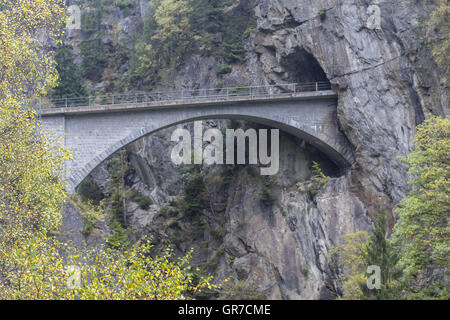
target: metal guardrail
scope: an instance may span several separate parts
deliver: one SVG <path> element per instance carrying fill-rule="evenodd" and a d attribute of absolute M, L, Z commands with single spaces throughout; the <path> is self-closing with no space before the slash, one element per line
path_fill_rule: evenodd
<path fill-rule="evenodd" d="M 148 103 L 158 101 L 162 102 L 179 101 L 197 99 L 210 99 L 215 98 L 243 96 L 255 97 L 262 96 L 275 96 L 288 93 L 313 92 L 331 90 L 331 84 L 328 82 L 313 82 L 309 83 L 300 83 L 254 86 L 232 87 L 223 88 L 201 89 L 161 92 L 142 93 L 132 94 L 124 94 L 97 96 L 70 98 L 43 100 L 38 101 L 37 109 L 64 108 L 87 106 L 92 107 L 96 105 L 110 105 Z"/>

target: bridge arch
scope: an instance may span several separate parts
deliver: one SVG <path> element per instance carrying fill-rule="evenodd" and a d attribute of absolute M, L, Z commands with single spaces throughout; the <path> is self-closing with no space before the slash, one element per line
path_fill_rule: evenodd
<path fill-rule="evenodd" d="M 42 121 L 44 129 L 54 132 L 58 131 L 64 134 L 66 146 L 71 149 L 75 159 L 67 164 L 67 188 L 70 193 L 74 192 L 77 186 L 99 165 L 117 151 L 129 144 L 145 136 L 176 125 L 198 120 L 215 119 L 236 119 L 245 120 L 279 129 L 303 139 L 326 155 L 341 168 L 350 166 L 354 161 L 350 145 L 345 137 L 338 129 L 336 113 L 337 98 L 333 92 L 322 93 L 314 97 L 291 97 L 265 100 L 225 101 L 209 103 L 182 105 L 175 104 L 168 107 L 135 106 L 127 105 L 111 108 L 86 109 L 78 108 L 55 110 L 43 114 Z"/>

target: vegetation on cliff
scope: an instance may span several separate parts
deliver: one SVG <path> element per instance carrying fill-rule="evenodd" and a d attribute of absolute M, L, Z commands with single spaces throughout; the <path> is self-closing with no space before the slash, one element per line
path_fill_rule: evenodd
<path fill-rule="evenodd" d="M 77 41 L 81 58 L 78 66 L 74 68 L 73 63 L 64 46 L 58 50 L 57 56 L 59 67 L 58 71 L 73 70 L 67 77 L 62 77 L 62 81 L 53 94 L 56 97 L 70 97 L 76 95 L 85 95 L 84 80 L 91 86 L 101 82 L 106 84 L 102 90 L 116 92 L 140 89 L 148 90 L 161 81 L 168 72 L 175 69 L 192 54 L 208 55 L 216 57 L 222 65 L 217 74 L 222 75 L 231 72 L 231 64 L 245 62 L 244 39 L 256 30 L 254 17 L 250 13 L 246 3 L 239 3 L 237 7 L 232 6 L 234 1 L 224 0 L 150 0 L 146 11 L 142 12 L 129 1 L 120 2 L 107 0 L 96 1 L 84 0 L 76 2 L 82 7 L 81 24 L 81 37 Z M 123 13 L 134 17 L 133 26 L 137 29 L 125 37 L 120 36 L 124 28 L 111 18 L 117 8 Z M 82 74 L 81 88 L 79 83 L 78 74 Z"/>
<path fill-rule="evenodd" d="M 445 86 L 449 88 L 450 82 L 450 62 L 449 64 L 450 56 L 450 3 L 446 0 L 437 0 L 436 7 L 424 21 L 424 34 L 431 49 L 432 55 L 442 72 L 442 81 Z"/>
<path fill-rule="evenodd" d="M 380 210 L 376 226 L 369 238 L 365 232 L 345 235 L 342 244 L 331 251 L 331 263 L 340 270 L 344 291 L 341 296 L 348 299 L 398 299 L 402 298 L 419 299 L 446 299 L 450 297 L 448 280 L 450 268 L 450 232 L 448 224 L 450 208 L 450 118 L 433 117 L 418 126 L 415 150 L 404 161 L 409 165 L 410 183 L 412 188 L 408 196 L 400 202 L 397 209 L 398 219 L 391 238 L 387 239 L 388 232 L 385 209 Z M 367 279 L 366 268 L 372 265 L 380 266 L 381 272 L 381 289 L 368 290 L 366 284 Z"/>
<path fill-rule="evenodd" d="M 61 225 L 61 208 L 67 196 L 64 190 L 64 180 L 62 176 L 64 161 L 70 158 L 69 153 L 59 143 L 40 135 L 36 126 L 37 118 L 31 107 L 33 99 L 43 94 L 56 83 L 57 77 L 53 53 L 46 44 L 58 41 L 65 14 L 63 2 L 58 0 L 37 1 L 27 0 L 0 1 L 0 91 L 0 295 L 0 299 L 184 299 L 202 288 L 212 288 L 211 278 L 199 278 L 189 265 L 190 253 L 180 258 L 175 258 L 169 250 L 159 257 L 150 255 L 150 244 L 145 239 L 123 252 L 109 248 L 75 248 L 66 243 L 60 243 L 55 237 Z M 39 32 L 45 32 L 48 42 L 39 41 Z"/>

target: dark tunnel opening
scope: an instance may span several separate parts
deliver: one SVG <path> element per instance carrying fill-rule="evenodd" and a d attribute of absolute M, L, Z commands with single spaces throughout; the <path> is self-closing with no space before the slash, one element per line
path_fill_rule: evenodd
<path fill-rule="evenodd" d="M 285 69 L 289 71 L 289 77 L 291 82 L 299 83 L 316 82 L 329 82 L 326 74 L 317 60 L 312 54 L 303 49 L 300 49 L 285 57 L 281 62 Z"/>

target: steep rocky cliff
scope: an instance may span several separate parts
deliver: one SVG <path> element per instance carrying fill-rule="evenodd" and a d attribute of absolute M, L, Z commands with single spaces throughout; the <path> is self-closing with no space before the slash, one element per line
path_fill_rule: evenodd
<path fill-rule="evenodd" d="M 232 71 L 222 76 L 215 71 L 225 61 L 213 55 L 193 54 L 185 57 L 181 66 L 167 72 L 154 89 L 215 87 L 219 85 L 264 84 L 329 80 L 338 95 L 338 124 L 352 145 L 356 161 L 352 167 L 344 171 L 338 168 L 323 155 L 303 141 L 284 133 L 280 137 L 280 173 L 270 181 L 258 174 L 254 166 L 220 167 L 205 167 L 201 169 L 205 189 L 205 207 L 195 216 L 187 216 L 175 205 L 185 190 L 191 172 L 170 163 L 170 136 L 174 128 L 170 128 L 139 140 L 127 147 L 129 166 L 125 179 L 126 187 L 150 199 L 144 206 L 130 198 L 126 204 L 128 234 L 134 241 L 143 235 L 152 235 L 158 249 L 171 244 L 181 253 L 194 247 L 194 263 L 221 279 L 228 278 L 244 281 L 270 299 L 331 299 L 342 290 L 336 282 L 336 271 L 329 267 L 326 253 L 338 244 L 343 234 L 360 230 L 370 230 L 379 206 L 385 206 L 391 211 L 408 190 L 406 169 L 397 158 L 411 152 L 416 126 L 431 114 L 448 115 L 448 94 L 440 85 L 437 70 L 427 51 L 422 48 L 414 31 L 419 19 L 429 8 L 420 1 L 313 0 L 257 0 L 251 1 L 238 1 L 228 10 L 248 10 L 256 19 L 256 30 L 245 40 L 246 62 L 232 64 Z M 105 20 L 112 40 L 115 30 L 127 30 L 128 37 L 148 6 L 147 1 L 133 1 L 131 12 L 118 8 Z M 75 207 L 69 205 L 65 213 L 65 231 L 71 231 L 71 238 L 81 242 L 85 237 L 92 245 L 111 231 L 101 221 L 95 225 L 99 231 L 86 237 L 80 234 L 83 228 Z M 108 161 L 93 171 L 91 177 L 106 195 L 111 188 L 111 165 Z M 325 188 L 311 192 L 312 161 L 318 162 L 329 177 Z M 367 22 L 371 15 L 367 8 L 375 3 L 381 10 L 381 28 L 369 28 Z M 207 126 L 223 128 L 232 125 L 257 127 L 258 124 L 207 121 Z M 112 76 L 105 72 L 101 80 L 89 84 L 94 91 L 103 90 Z M 84 34 L 76 33 L 67 37 L 78 55 L 77 44 Z M 125 63 L 112 73 L 129 72 Z M 263 201 L 263 192 L 269 193 L 272 201 Z"/>

